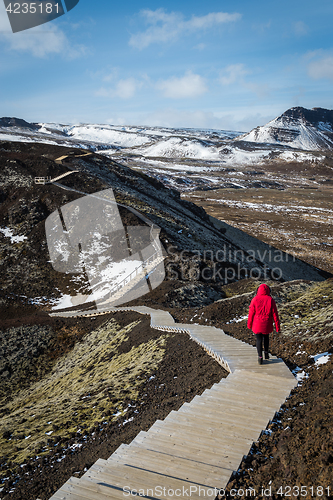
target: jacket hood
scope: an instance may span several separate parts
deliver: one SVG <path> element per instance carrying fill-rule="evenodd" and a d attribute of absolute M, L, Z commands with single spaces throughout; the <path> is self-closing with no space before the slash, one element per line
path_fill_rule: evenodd
<path fill-rule="evenodd" d="M 269 286 L 265 284 L 261 284 L 258 289 L 257 291 L 257 295 L 271 295 L 271 292 Z"/>

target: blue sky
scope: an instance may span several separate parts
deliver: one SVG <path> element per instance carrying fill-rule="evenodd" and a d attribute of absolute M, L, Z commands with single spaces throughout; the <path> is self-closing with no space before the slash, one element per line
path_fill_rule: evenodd
<path fill-rule="evenodd" d="M 263 124 L 293 106 L 333 108 L 333 39 L 332 35 L 333 5 L 332 0 L 281 0 L 274 2 L 260 0 L 192 1 L 133 1 L 121 2 L 81 0 L 77 6 L 67 14 L 40 27 L 12 34 L 3 3 L 0 1 L 0 116 L 16 116 L 34 122 L 95 123 L 211 128 L 244 131 Z"/>

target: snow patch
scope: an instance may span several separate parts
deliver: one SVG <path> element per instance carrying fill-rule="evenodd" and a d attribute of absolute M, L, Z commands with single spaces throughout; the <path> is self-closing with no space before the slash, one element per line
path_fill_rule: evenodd
<path fill-rule="evenodd" d="M 237 323 L 242 321 L 247 320 L 248 316 L 247 315 L 245 316 L 240 317 L 236 318 L 235 318 L 226 323 L 226 324 Z"/>
<path fill-rule="evenodd" d="M 330 359 L 331 353 L 325 352 L 326 353 L 322 353 L 312 356 L 311 356 L 314 360 L 314 364 L 317 368 L 317 369 L 322 365 L 327 363 Z"/>
<path fill-rule="evenodd" d="M 28 239 L 26 236 L 15 236 L 13 232 L 14 231 L 9 228 L 5 227 L 6 228 L 0 228 L 0 233 L 4 234 L 4 236 L 10 238 L 12 244 L 22 242 Z"/>
<path fill-rule="evenodd" d="M 309 377 L 308 373 L 306 373 L 303 369 L 301 372 L 301 368 L 297 367 L 292 371 L 292 372 L 299 384 L 300 384 L 306 379 Z"/>
<path fill-rule="evenodd" d="M 90 142 L 105 143 L 121 147 L 130 147 L 139 146 L 150 142 L 149 138 L 137 132 L 136 133 L 125 131 L 121 131 L 115 130 L 111 127 L 106 125 L 105 126 L 97 125 L 80 125 L 71 127 L 68 133 L 71 137 L 74 137 L 79 140 L 89 141 Z"/>

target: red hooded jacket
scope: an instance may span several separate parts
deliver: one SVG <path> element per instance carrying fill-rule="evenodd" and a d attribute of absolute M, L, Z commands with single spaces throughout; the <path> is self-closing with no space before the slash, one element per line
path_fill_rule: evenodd
<path fill-rule="evenodd" d="M 247 326 L 256 334 L 260 333 L 265 334 L 270 334 L 273 330 L 273 322 L 274 320 L 276 331 L 280 332 L 280 325 L 278 313 L 275 301 L 271 296 L 270 288 L 265 284 L 261 284 L 258 289 L 256 296 L 252 300 L 250 305 Z"/>

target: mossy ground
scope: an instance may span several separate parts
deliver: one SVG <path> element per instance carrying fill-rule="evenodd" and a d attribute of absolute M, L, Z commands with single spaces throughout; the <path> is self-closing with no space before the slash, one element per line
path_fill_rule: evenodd
<path fill-rule="evenodd" d="M 11 326 L 2 332 L 12 359 L 10 370 L 2 373 L 7 381 L 7 389 L 2 396 L 0 431 L 1 461 L 0 469 L 2 488 L 0 498 L 21 499 L 49 498 L 71 475 L 79 475 L 99 458 L 107 459 L 120 444 L 131 442 L 140 430 L 148 430 L 157 419 L 162 419 L 224 376 L 226 372 L 199 346 L 185 334 L 167 334 L 150 328 L 150 318 L 136 313 L 117 312 L 94 318 L 52 318 L 35 314 L 28 322 L 43 323 L 35 326 L 24 324 L 27 318 L 23 317 L 12 322 L 21 321 L 22 327 Z M 32 344 L 35 337 L 36 350 L 29 350 L 31 370 L 27 371 L 22 359 L 25 354 L 15 356 L 15 340 L 20 339 L 21 332 L 27 336 L 27 345 Z M 39 331 L 41 338 L 48 336 L 46 353 L 41 349 L 42 343 L 36 341 Z M 12 334 L 12 347 L 5 333 Z M 10 379 L 17 390 L 10 392 Z"/>
<path fill-rule="evenodd" d="M 280 308 L 280 312 L 284 336 L 290 337 L 309 342 L 333 338 L 333 280 L 329 280 L 310 286 L 307 291 L 298 297 L 292 298 Z"/>
<path fill-rule="evenodd" d="M 3 408 L 6 414 L 0 421 L 0 447 L 6 460 L 21 463 L 35 454 L 46 454 L 52 445 L 62 438 L 67 438 L 80 431 L 91 432 L 96 422 L 101 422 L 104 418 L 111 422 L 127 411 L 122 402 L 125 393 L 133 402 L 138 398 L 140 384 L 155 370 L 163 357 L 166 335 L 162 335 L 158 338 L 121 351 L 121 346 L 127 342 L 132 330 L 138 323 L 132 323 L 122 328 L 114 320 L 110 320 L 85 336 L 72 350 L 57 361 L 51 372 L 40 381 L 21 391 L 8 403 Z"/>

